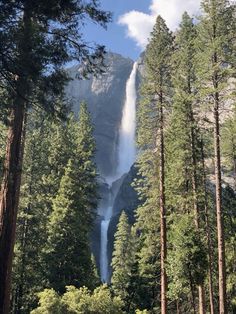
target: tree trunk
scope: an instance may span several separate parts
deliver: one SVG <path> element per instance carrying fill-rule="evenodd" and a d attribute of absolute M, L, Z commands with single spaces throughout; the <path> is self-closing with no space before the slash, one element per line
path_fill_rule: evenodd
<path fill-rule="evenodd" d="M 199 230 L 200 228 L 200 216 L 199 207 L 198 196 L 197 175 L 197 168 L 196 147 L 196 137 L 194 129 L 194 125 L 195 121 L 194 120 L 192 106 L 190 106 L 190 113 L 191 133 L 191 143 L 192 163 L 193 168 L 192 175 L 192 180 L 193 200 L 193 204 L 195 216 L 195 221 L 196 229 Z M 198 286 L 199 304 L 199 312 L 200 314 L 204 314 L 206 313 L 205 308 L 206 307 L 205 302 L 205 294 L 204 283 L 202 283 L 202 284 Z"/>
<path fill-rule="evenodd" d="M 8 134 L 5 163 L 0 198 L 0 313 L 6 314 L 9 313 L 11 277 L 11 273 L 13 254 L 13 249 L 15 240 L 16 220 L 17 212 L 19 201 L 21 174 L 23 151 L 23 135 L 25 111 L 24 106 L 17 102 L 12 109 L 11 114 L 11 119 Z"/>
<path fill-rule="evenodd" d="M 167 248 L 167 242 L 166 219 L 165 196 L 165 164 L 164 141 L 164 121 L 163 106 L 162 95 L 161 93 L 160 102 L 160 175 L 160 219 L 161 241 L 161 314 L 167 314 L 167 281 L 166 268 Z"/>
<path fill-rule="evenodd" d="M 193 313 L 196 314 L 196 306 L 195 297 L 194 290 L 194 286 L 192 278 L 191 270 L 189 268 L 189 274 L 190 286 L 192 298 L 192 303 Z"/>
<path fill-rule="evenodd" d="M 216 196 L 216 201 L 217 223 L 217 227 L 218 249 L 218 259 L 219 281 L 219 314 L 223 314 L 227 313 L 226 310 L 226 282 L 225 259 L 225 252 L 224 229 L 224 220 L 222 208 L 222 197 L 221 174 L 221 167 L 220 144 L 220 135 L 219 112 L 219 94 L 217 91 L 215 94 L 214 117 L 214 138 L 215 160 L 215 174 Z"/>
<path fill-rule="evenodd" d="M 20 278 L 18 283 L 17 284 L 17 289 L 15 298 L 16 300 L 15 304 L 15 308 L 12 312 L 18 314 L 21 313 L 21 308 L 23 304 L 22 304 L 24 292 L 24 283 L 25 273 L 26 253 L 26 248 L 28 240 L 28 236 L 29 224 L 28 218 L 25 218 L 23 224 L 23 229 L 21 241 L 21 245 L 22 255 L 20 263 Z M 30 206 L 28 205 L 26 209 L 27 214 L 28 214 Z"/>
<path fill-rule="evenodd" d="M 208 254 L 209 268 L 209 273 L 208 271 L 209 277 L 209 289 L 210 309 L 210 313 L 213 314 L 215 313 L 214 304 L 213 280 L 213 255 L 211 235 L 209 220 L 208 205 L 207 197 L 206 182 L 206 178 L 205 159 L 203 141 L 201 138 L 201 157 L 202 163 L 203 179 L 204 197 L 205 217 L 205 224 L 207 239 Z"/>
<path fill-rule="evenodd" d="M 176 302 L 176 314 L 181 314 L 179 302 L 179 299 L 177 299 Z"/>
<path fill-rule="evenodd" d="M 10 300 L 11 274 L 13 255 L 13 251 L 15 239 L 16 221 L 17 213 L 19 202 L 21 178 L 22 164 L 24 148 L 24 123 L 25 123 L 28 101 L 28 97 L 30 93 L 30 82 L 28 65 L 30 58 L 31 47 L 30 43 L 31 37 L 31 29 L 32 25 L 30 8 L 25 7 L 22 19 L 22 38 L 19 44 L 19 56 L 18 61 L 21 65 L 23 70 L 18 76 L 15 83 L 16 88 L 15 89 L 14 99 L 11 110 L 10 121 L 6 150 L 6 155 L 4 167 L 3 178 L 0 196 L 0 314 L 9 314 Z"/>

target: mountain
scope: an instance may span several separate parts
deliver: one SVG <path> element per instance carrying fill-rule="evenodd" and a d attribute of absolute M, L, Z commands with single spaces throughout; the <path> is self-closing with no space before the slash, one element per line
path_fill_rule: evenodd
<path fill-rule="evenodd" d="M 118 133 L 122 115 L 122 110 L 125 99 L 125 94 L 126 84 L 133 66 L 133 62 L 130 58 L 125 58 L 118 54 L 112 53 L 108 53 L 106 57 L 106 64 L 107 68 L 105 73 L 97 77 L 93 77 L 88 80 L 80 80 L 76 79 L 79 70 L 79 66 L 74 66 L 67 70 L 72 79 L 66 87 L 66 93 L 67 97 L 71 102 L 76 113 L 79 111 L 79 105 L 81 101 L 86 101 L 94 123 L 94 134 L 97 146 L 96 161 L 99 171 L 102 177 L 112 176 L 117 163 L 116 151 L 118 138 Z"/>

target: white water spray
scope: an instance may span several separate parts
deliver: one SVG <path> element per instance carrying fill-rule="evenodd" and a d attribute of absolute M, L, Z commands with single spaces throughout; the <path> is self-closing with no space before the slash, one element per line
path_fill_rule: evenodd
<path fill-rule="evenodd" d="M 136 154 L 135 136 L 136 128 L 136 98 L 137 100 L 136 85 L 137 63 L 135 62 L 129 78 L 126 84 L 126 98 L 122 113 L 122 119 L 120 128 L 119 132 L 118 155 L 118 163 L 116 172 L 116 176 L 114 177 L 113 182 L 120 178 L 123 174 L 127 173 L 130 169 L 135 160 Z M 112 210 L 116 194 L 112 192 L 110 187 L 110 195 L 108 203 L 106 208 L 102 209 L 102 213 L 103 219 L 101 222 L 101 239 L 100 262 L 100 270 L 101 278 L 102 282 L 108 282 L 109 280 L 108 250 L 108 230 L 111 218 L 112 218 Z"/>
<path fill-rule="evenodd" d="M 101 222 L 101 242 L 100 261 L 100 268 L 101 278 L 102 282 L 107 282 L 109 277 L 108 269 L 109 269 L 107 252 L 108 236 L 108 230 L 110 222 L 110 220 L 112 216 L 112 206 L 108 206 L 105 210 L 105 213 L 104 218 Z"/>
<path fill-rule="evenodd" d="M 119 137 L 118 156 L 118 161 L 117 174 L 120 176 L 129 171 L 135 160 L 136 154 L 135 136 L 136 128 L 136 101 L 137 97 L 136 88 L 136 77 L 138 64 L 135 62 L 130 76 L 127 82 L 126 87 L 126 99 L 122 114 L 122 118 Z"/>

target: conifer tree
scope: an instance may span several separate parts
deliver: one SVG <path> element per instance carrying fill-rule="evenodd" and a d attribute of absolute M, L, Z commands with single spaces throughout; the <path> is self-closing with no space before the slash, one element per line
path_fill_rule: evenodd
<path fill-rule="evenodd" d="M 85 61 L 86 69 L 92 72 L 98 67 L 97 59 L 102 57 L 105 48 L 95 46 L 93 50 L 84 42 L 82 34 L 78 33 L 86 18 L 90 19 L 104 27 L 110 19 L 110 14 L 99 9 L 97 1 L 48 1 L 43 0 L 39 1 L 22 0 L 9 2 L 4 1 L 0 2 L 1 21 L 0 19 L 1 35 L 0 51 L 1 59 L 0 67 L 1 87 L 7 92 L 8 106 L 10 112 L 8 116 L 9 128 L 3 180 L 0 197 L 0 312 L 9 312 L 11 271 L 17 211 L 19 202 L 22 162 L 24 147 L 24 127 L 29 109 L 35 103 L 39 104 L 48 111 L 54 113 L 58 111 L 57 100 L 63 98 L 63 88 L 67 78 L 64 68 L 65 64 L 73 60 Z M 65 111 L 63 106 L 61 113 Z"/>
<path fill-rule="evenodd" d="M 124 211 L 121 214 L 115 235 L 114 250 L 113 252 L 112 263 L 113 272 L 111 282 L 112 282 L 112 286 L 116 295 L 121 297 L 121 298 L 127 305 L 128 297 L 129 297 L 128 290 L 130 283 L 132 263 L 133 256 L 132 251 L 131 230 L 131 226 L 129 225 L 128 218 Z"/>
<path fill-rule="evenodd" d="M 219 314 L 227 313 L 226 290 L 226 279 L 225 256 L 224 223 L 224 217 L 222 207 L 222 190 L 221 167 L 220 131 L 220 110 L 224 102 L 224 96 L 226 96 L 227 81 L 230 76 L 230 70 L 226 62 L 230 60 L 229 52 L 231 52 L 232 44 L 231 32 L 230 28 L 232 27 L 233 21 L 229 7 L 229 2 L 226 0 L 202 0 L 202 7 L 204 12 L 198 30 L 198 39 L 197 43 L 198 51 L 197 64 L 199 83 L 199 94 L 202 101 L 206 103 L 210 104 L 213 114 L 214 135 L 215 167 L 216 206 L 217 220 L 218 249 L 219 285 Z"/>
<path fill-rule="evenodd" d="M 63 176 L 60 183 L 60 187 L 56 197 L 53 202 L 53 207 L 48 226 L 48 240 L 45 255 L 45 262 L 47 270 L 47 274 L 50 285 L 59 292 L 63 292 L 66 285 L 72 284 L 78 287 L 88 283 L 92 288 L 94 281 L 94 267 L 92 263 L 89 242 L 89 237 L 94 217 L 94 212 L 97 202 L 97 197 L 96 168 L 94 162 L 95 143 L 92 134 L 93 129 L 90 122 L 90 118 L 85 104 L 81 104 L 79 120 L 78 125 L 74 125 L 74 131 L 79 133 L 72 133 L 72 137 L 76 135 L 75 149 L 73 154 L 69 160 Z M 61 251 L 63 247 L 65 251 Z"/>
<path fill-rule="evenodd" d="M 185 304 L 182 310 L 184 313 L 191 312 L 196 313 L 195 295 L 194 292 L 195 287 L 201 285 L 204 281 L 207 269 L 207 254 L 205 244 L 202 238 L 201 232 L 194 225 L 193 215 L 186 213 L 185 215 L 179 214 L 172 216 L 173 222 L 170 231 L 170 241 L 172 245 L 172 249 L 169 254 L 168 261 L 168 272 L 171 279 L 170 288 L 169 292 L 172 299 L 177 299 L 180 306 L 181 300 L 183 303 L 184 294 L 189 293 L 191 294 L 191 306 Z M 198 312 L 201 312 L 200 307 Z"/>
<path fill-rule="evenodd" d="M 180 27 L 175 40 L 176 46 L 176 50 L 173 56 L 173 75 L 172 77 L 174 90 L 173 103 L 173 108 L 170 119 L 167 138 L 168 154 L 167 160 L 168 196 L 167 201 L 172 208 L 183 213 L 189 213 L 193 211 L 195 216 L 195 224 L 197 229 L 200 229 L 201 223 L 199 193 L 200 195 L 200 178 L 199 174 L 200 168 L 200 162 L 199 135 L 197 123 L 195 116 L 194 107 L 196 107 L 196 102 L 194 103 L 195 88 L 194 84 L 196 79 L 193 60 L 195 55 L 194 41 L 196 37 L 196 30 L 192 20 L 187 13 L 184 13 Z M 199 313 L 205 313 L 205 295 L 203 285 L 199 285 Z"/>
<path fill-rule="evenodd" d="M 170 76 L 171 64 L 170 59 L 172 51 L 173 38 L 162 17 L 158 16 L 148 45 L 145 57 L 147 87 L 146 91 L 152 95 L 152 99 L 156 104 L 158 110 L 157 115 L 158 132 L 156 135 L 157 148 L 159 161 L 159 195 L 160 217 L 160 232 L 161 254 L 161 314 L 167 314 L 167 284 L 166 269 L 167 245 L 166 220 L 165 184 L 165 152 L 164 129 L 165 123 L 164 118 L 165 112 L 168 108 L 170 91 Z"/>
<path fill-rule="evenodd" d="M 50 133 L 50 126 L 47 115 L 41 111 L 37 112 L 32 112 L 27 124 L 27 135 L 25 145 L 25 157 L 23 167 L 23 174 L 21 198 L 17 223 L 16 243 L 14 253 L 13 276 L 12 309 L 12 313 L 25 313 L 29 312 L 32 305 L 36 300 L 35 293 L 41 291 L 44 283 L 42 267 L 42 259 L 41 252 L 45 244 L 46 238 L 45 229 L 48 216 L 47 205 L 45 205 L 43 176 L 48 173 L 48 150 L 50 147 L 48 144 L 48 136 Z"/>

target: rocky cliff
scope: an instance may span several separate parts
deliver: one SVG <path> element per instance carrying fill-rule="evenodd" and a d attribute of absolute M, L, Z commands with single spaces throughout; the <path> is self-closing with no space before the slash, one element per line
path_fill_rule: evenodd
<path fill-rule="evenodd" d="M 120 123 L 122 115 L 122 110 L 125 98 L 125 93 L 126 83 L 134 63 L 130 58 L 125 58 L 118 54 L 108 53 L 106 57 L 106 70 L 104 74 L 92 78 L 88 80 L 79 80 L 76 78 L 79 70 L 79 66 L 74 66 L 68 69 L 69 74 L 72 79 L 66 88 L 66 92 L 67 98 L 72 102 L 75 113 L 79 111 L 79 105 L 81 101 L 86 101 L 90 110 L 95 128 L 94 133 L 97 145 L 96 161 L 101 175 L 105 177 L 112 176 L 117 163 L 116 156 L 116 150 Z"/>

